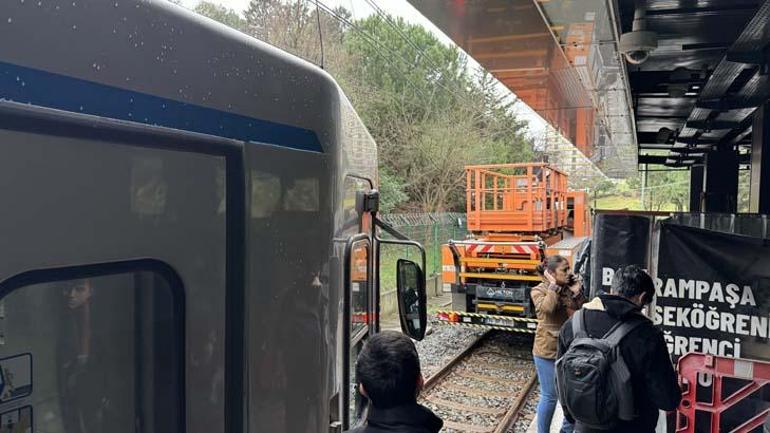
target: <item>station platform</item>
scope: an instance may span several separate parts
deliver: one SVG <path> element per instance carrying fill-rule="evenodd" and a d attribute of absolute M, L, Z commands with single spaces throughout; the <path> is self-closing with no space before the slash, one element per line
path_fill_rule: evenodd
<path fill-rule="evenodd" d="M 564 415 L 561 406 L 557 404 L 555 413 L 554 414 L 551 425 L 550 433 L 559 433 Z M 656 433 L 664 433 L 667 431 L 665 422 L 666 416 L 664 411 L 659 412 L 658 423 L 656 427 Z M 525 433 L 537 433 L 537 417 L 536 414 Z"/>
<path fill-rule="evenodd" d="M 552 421 L 551 426 L 550 433 L 559 433 L 563 420 L 564 415 L 561 406 L 557 404 Z M 536 414 L 525 433 L 537 433 L 537 416 Z"/>

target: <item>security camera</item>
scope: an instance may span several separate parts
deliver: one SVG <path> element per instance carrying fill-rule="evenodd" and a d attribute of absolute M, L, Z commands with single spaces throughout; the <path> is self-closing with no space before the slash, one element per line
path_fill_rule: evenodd
<path fill-rule="evenodd" d="M 634 64 L 641 64 L 649 58 L 650 52 L 656 49 L 658 45 L 657 40 L 657 36 L 655 32 L 646 30 L 646 18 L 645 20 L 646 11 L 644 5 L 639 3 L 635 10 L 632 31 L 621 35 L 619 43 L 619 49 L 629 63 Z"/>
<path fill-rule="evenodd" d="M 632 50 L 634 51 L 625 52 L 624 55 L 627 61 L 632 64 L 640 64 L 646 61 L 649 57 L 649 51 L 641 50 Z"/>
<path fill-rule="evenodd" d="M 657 48 L 657 36 L 655 32 L 649 31 L 632 31 L 632 32 L 621 35 L 619 48 L 629 63 L 634 64 L 641 64 L 649 58 L 650 52 Z"/>

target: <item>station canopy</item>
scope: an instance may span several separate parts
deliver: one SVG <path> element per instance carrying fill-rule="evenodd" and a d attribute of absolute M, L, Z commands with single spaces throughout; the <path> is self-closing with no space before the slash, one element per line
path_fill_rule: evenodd
<path fill-rule="evenodd" d="M 768 99 L 766 49 L 769 41 L 768 20 L 770 4 L 756 0 L 410 0 L 411 4 L 542 117 L 610 177 L 623 178 L 636 171 L 639 164 L 686 167 L 702 163 L 705 155 L 718 146 L 731 145 L 739 149 L 750 144 L 752 113 Z M 629 63 L 620 50 L 621 35 L 636 30 L 654 32 L 657 46 L 641 64 Z"/>

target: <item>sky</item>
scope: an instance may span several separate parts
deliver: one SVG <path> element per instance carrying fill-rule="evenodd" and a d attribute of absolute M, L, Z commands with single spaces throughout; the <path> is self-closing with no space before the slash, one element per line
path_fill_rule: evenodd
<path fill-rule="evenodd" d="M 455 46 L 454 42 L 427 18 L 405 0 L 370 0 L 381 9 L 394 16 L 399 17 L 410 23 L 420 25 L 429 31 L 443 43 Z M 516 107 L 518 116 L 527 122 L 530 135 L 534 137 L 542 137 L 545 132 L 546 126 L 545 120 L 523 102 L 519 102 Z M 331 8 L 342 6 L 351 11 L 354 19 L 361 19 L 377 12 L 364 0 L 319 0 L 320 3 Z M 209 0 L 241 13 L 247 8 L 250 0 Z M 199 0 L 181 0 L 181 5 L 193 9 Z M 502 83 L 498 83 L 500 91 L 515 96 Z M 469 56 L 469 67 L 474 69 L 481 66 Z"/>

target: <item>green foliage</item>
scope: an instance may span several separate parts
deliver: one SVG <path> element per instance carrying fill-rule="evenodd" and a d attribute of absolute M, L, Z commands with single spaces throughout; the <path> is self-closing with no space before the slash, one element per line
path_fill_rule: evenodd
<path fill-rule="evenodd" d="M 669 171 L 653 171 L 647 173 L 647 183 L 645 187 L 645 192 L 646 196 L 644 202 L 645 209 L 654 211 L 669 210 L 684 211 L 689 208 L 689 182 L 690 172 L 686 170 L 673 170 Z M 674 209 L 669 209 L 667 205 L 672 205 Z"/>
<path fill-rule="evenodd" d="M 244 30 L 246 22 L 235 10 L 207 1 L 201 1 L 194 9 L 195 12 L 201 15 L 211 18 L 237 30 Z"/>
<path fill-rule="evenodd" d="M 379 190 L 381 198 L 380 205 L 380 211 L 384 213 L 388 213 L 392 212 L 408 201 L 409 197 L 405 191 L 405 182 L 397 176 L 393 174 L 386 168 L 379 171 Z"/>
<path fill-rule="evenodd" d="M 426 29 L 400 19 L 375 14 L 354 23 L 354 29 L 341 22 L 352 19 L 350 12 L 340 7 L 331 14 L 303 0 L 252 0 L 242 17 L 233 11 L 207 2 L 201 2 L 196 9 L 200 13 L 218 20 L 287 51 L 321 65 L 331 73 L 343 89 L 378 145 L 383 210 L 435 211 L 464 210 L 464 166 L 470 164 L 532 161 L 536 159 L 532 141 L 526 134 L 526 124 L 514 115 L 514 102 L 509 93 L 500 93 L 493 77 L 485 72 L 470 74 L 465 55 L 456 48 L 444 45 Z"/>
<path fill-rule="evenodd" d="M 366 34 L 355 31 L 345 33 L 344 46 L 354 60 L 338 77 L 355 77 L 364 84 L 350 89 L 347 85 L 349 78 L 340 81 L 379 146 L 381 167 L 405 180 L 405 190 L 410 198 L 407 208 L 414 211 L 464 210 L 464 165 L 475 164 L 531 161 L 535 157 L 532 142 L 525 134 L 526 125 L 514 115 L 513 102 L 499 94 L 492 76 L 484 72 L 475 77 L 469 75 L 464 55 L 455 48 L 445 46 L 426 30 L 399 19 L 388 19 L 378 16 L 371 16 L 356 23 Z"/>
<path fill-rule="evenodd" d="M 357 22 L 358 31 L 348 31 L 345 36 L 345 48 L 360 60 L 351 65 L 347 72 L 376 88 L 379 92 L 399 99 L 399 113 L 390 113 L 392 107 L 379 104 L 373 107 L 380 114 L 379 118 L 388 118 L 381 115 L 393 114 L 410 117 L 416 120 L 436 117 L 456 105 L 462 94 L 455 90 L 463 88 L 468 82 L 465 62 L 456 48 L 444 46 L 431 34 L 422 27 L 406 23 L 401 18 L 388 20 L 376 14 Z"/>
<path fill-rule="evenodd" d="M 750 210 L 750 195 L 751 169 L 739 170 L 739 181 L 738 194 L 737 211 L 740 213 L 748 213 Z"/>
<path fill-rule="evenodd" d="M 639 190 L 641 187 L 641 173 L 637 172 L 630 176 L 625 179 L 625 182 L 629 189 L 634 190 Z"/>
<path fill-rule="evenodd" d="M 620 189 L 620 188 L 616 186 L 616 183 L 610 180 L 603 180 L 593 187 L 593 192 L 598 196 L 604 196 L 616 191 Z"/>
<path fill-rule="evenodd" d="M 640 173 L 616 183 L 600 183 L 594 190 L 594 198 L 596 198 L 596 207 L 600 209 L 617 209 L 663 211 L 687 211 L 689 207 L 689 186 L 690 172 L 685 170 L 672 170 L 668 171 L 650 171 L 646 173 L 646 184 L 644 174 Z"/>

